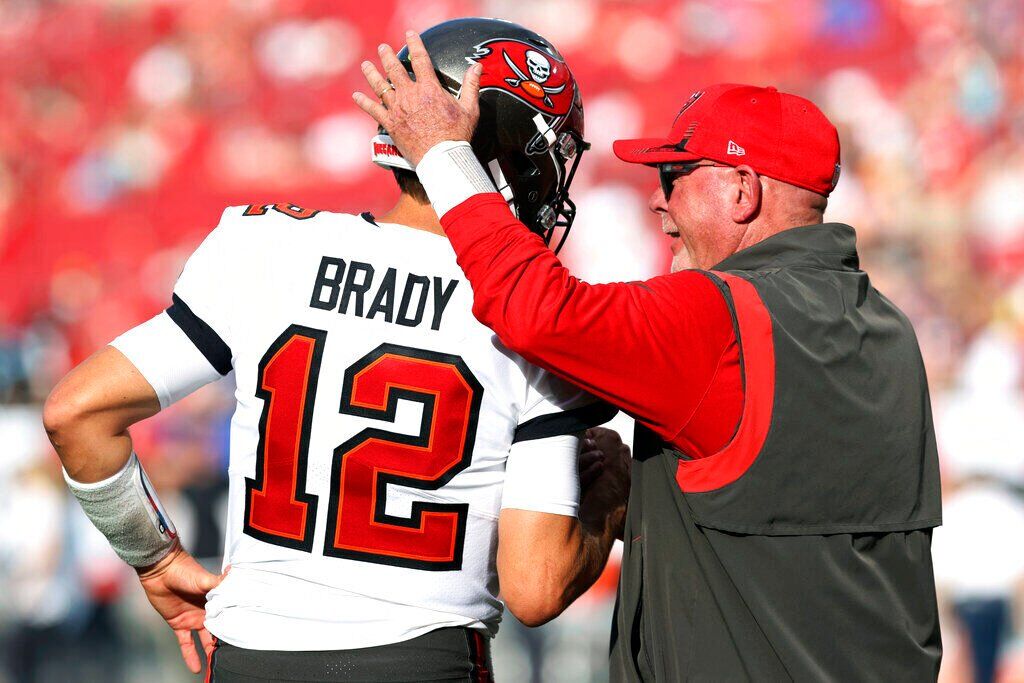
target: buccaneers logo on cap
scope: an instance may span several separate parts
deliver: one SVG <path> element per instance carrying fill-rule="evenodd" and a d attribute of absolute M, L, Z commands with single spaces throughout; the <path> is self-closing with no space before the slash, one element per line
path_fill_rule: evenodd
<path fill-rule="evenodd" d="M 567 67 L 563 62 L 527 43 L 509 39 L 495 39 L 480 43 L 467 61 L 480 63 L 483 67 L 480 86 L 482 90 L 497 88 L 511 94 L 532 107 L 544 113 L 557 116 L 564 116 L 571 110 L 575 94 L 575 82 Z"/>
<path fill-rule="evenodd" d="M 704 95 L 704 91 L 696 91 L 691 96 L 686 103 L 682 106 L 673 122 L 673 127 L 679 118 L 685 111 L 691 107 Z"/>

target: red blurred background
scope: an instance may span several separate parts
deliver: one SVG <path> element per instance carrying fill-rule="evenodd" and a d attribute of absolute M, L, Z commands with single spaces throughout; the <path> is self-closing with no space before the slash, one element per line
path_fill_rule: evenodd
<path fill-rule="evenodd" d="M 593 281 L 643 278 L 666 270 L 670 256 L 653 217 L 644 210 L 655 176 L 614 160 L 609 146 L 613 138 L 662 133 L 692 91 L 718 80 L 776 86 L 815 100 L 841 129 L 844 171 L 826 217 L 857 228 L 864 267 L 876 285 L 912 317 L 925 352 L 942 450 L 947 525 L 936 534 L 936 568 L 944 604 L 945 680 L 971 681 L 972 654 L 998 643 L 999 681 L 1023 680 L 1019 595 L 1024 571 L 1024 400 L 1021 396 L 1024 271 L 1024 6 L 1019 0 L 570 0 L 369 2 L 312 0 L 1 0 L 0 5 L 0 444 L 0 511 L 8 511 L 0 539 L 0 637 L 10 680 L 65 680 L 51 643 L 117 642 L 121 649 L 85 648 L 101 680 L 179 680 L 183 672 L 124 571 L 89 534 L 63 494 L 55 461 L 38 424 L 39 403 L 63 372 L 115 336 L 163 308 L 182 262 L 228 205 L 277 202 L 348 212 L 383 212 L 398 194 L 389 174 L 368 162 L 373 124 L 351 104 L 350 93 L 362 86 L 358 63 L 375 55 L 376 44 L 460 15 L 497 16 L 522 23 L 550 38 L 563 53 L 583 92 L 590 150 L 573 187 L 581 212 L 564 258 L 581 276 Z M 210 564 L 218 563 L 218 521 L 229 396 L 211 388 L 142 426 L 135 434 L 160 486 L 191 521 Z M 601 680 L 612 574 L 604 589 L 544 631 L 524 632 L 507 623 L 498 639 L 497 672 L 513 680 Z M 74 680 L 91 680 L 89 670 L 78 668 Z"/>

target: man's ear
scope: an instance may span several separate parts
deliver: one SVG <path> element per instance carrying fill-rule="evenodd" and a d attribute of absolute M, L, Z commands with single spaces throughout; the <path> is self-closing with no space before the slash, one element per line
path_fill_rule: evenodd
<path fill-rule="evenodd" d="M 732 220 L 737 223 L 747 223 L 756 217 L 760 211 L 762 198 L 762 185 L 758 174 L 749 166 L 744 164 L 734 168 L 738 185 L 732 209 Z"/>

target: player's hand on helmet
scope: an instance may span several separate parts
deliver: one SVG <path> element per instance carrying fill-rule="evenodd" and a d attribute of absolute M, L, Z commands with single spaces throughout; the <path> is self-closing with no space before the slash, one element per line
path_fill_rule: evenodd
<path fill-rule="evenodd" d="M 482 67 L 475 63 L 467 69 L 458 99 L 454 98 L 438 81 L 433 65 L 418 33 L 408 31 L 407 36 L 408 53 L 415 77 L 413 80 L 390 46 L 382 43 L 378 49 L 384 75 L 369 61 L 362 62 L 361 69 L 376 98 L 357 92 L 352 95 L 356 104 L 386 130 L 405 158 L 415 167 L 430 148 L 442 141 L 470 141 L 479 119 L 479 86 Z"/>
<path fill-rule="evenodd" d="M 171 553 L 152 566 L 138 569 L 139 579 L 151 604 L 175 632 L 186 666 L 194 673 L 201 672 L 201 658 L 195 647 L 192 635 L 193 630 L 198 631 L 201 643 L 207 657 L 212 651 L 214 645 L 212 636 L 204 626 L 206 597 L 223 579 L 227 572 L 218 576 L 207 571 L 177 543 Z"/>
<path fill-rule="evenodd" d="M 630 449 L 623 443 L 619 434 L 611 429 L 597 427 L 586 430 L 582 444 L 580 459 L 581 492 L 580 519 L 587 527 L 602 528 L 607 524 L 611 525 L 616 536 L 621 538 L 625 515 L 625 510 L 630 488 L 631 456 Z"/>

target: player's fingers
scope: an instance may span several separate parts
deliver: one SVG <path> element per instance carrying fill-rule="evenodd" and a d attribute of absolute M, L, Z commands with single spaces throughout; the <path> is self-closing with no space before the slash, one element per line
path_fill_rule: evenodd
<path fill-rule="evenodd" d="M 585 495 L 592 488 L 596 485 L 601 476 L 604 472 L 604 470 L 596 470 L 592 472 L 582 472 L 580 475 L 580 490 Z"/>
<path fill-rule="evenodd" d="M 623 443 L 619 434 L 614 430 L 603 427 L 595 427 L 588 430 L 588 436 L 597 442 L 601 443 L 602 447 L 610 450 L 619 446 Z"/>
<path fill-rule="evenodd" d="M 206 628 L 197 629 L 200 640 L 202 646 L 207 659 L 208 659 L 214 648 L 215 643 L 212 635 Z"/>
<path fill-rule="evenodd" d="M 475 119 L 479 113 L 479 95 L 480 81 L 483 68 L 479 63 L 474 63 L 465 73 L 459 95 L 459 102 L 464 111 L 472 115 Z"/>
<path fill-rule="evenodd" d="M 578 465 L 578 469 L 580 473 L 603 469 L 604 465 L 604 455 L 599 451 L 594 450 L 590 451 L 585 450 L 579 454 Z"/>
<path fill-rule="evenodd" d="M 360 92 L 354 92 L 353 99 L 357 106 L 374 119 L 375 121 L 386 129 L 389 118 L 388 112 L 384 105 L 377 101 Z"/>
<path fill-rule="evenodd" d="M 402 86 L 411 82 L 405 67 L 398 59 L 393 49 L 385 43 L 378 46 L 378 53 L 385 73 L 392 84 L 397 88 Z"/>
<path fill-rule="evenodd" d="M 603 472 L 604 468 L 602 463 L 598 462 L 591 466 L 580 471 L 579 476 L 581 489 L 585 490 L 591 487 L 600 477 Z"/>
<path fill-rule="evenodd" d="M 199 673 L 201 670 L 201 662 L 193 641 L 190 629 L 175 629 L 174 631 L 178 640 L 184 662 L 189 670 L 194 673 Z"/>
<path fill-rule="evenodd" d="M 364 61 L 361 65 L 361 70 L 372 91 L 387 105 L 394 93 L 394 88 L 380 73 L 372 62 L 368 61 Z"/>
<path fill-rule="evenodd" d="M 432 62 L 426 49 L 418 33 L 414 31 L 406 31 L 406 42 L 408 49 L 408 54 L 417 82 L 422 83 L 437 82 L 437 77 Z"/>

